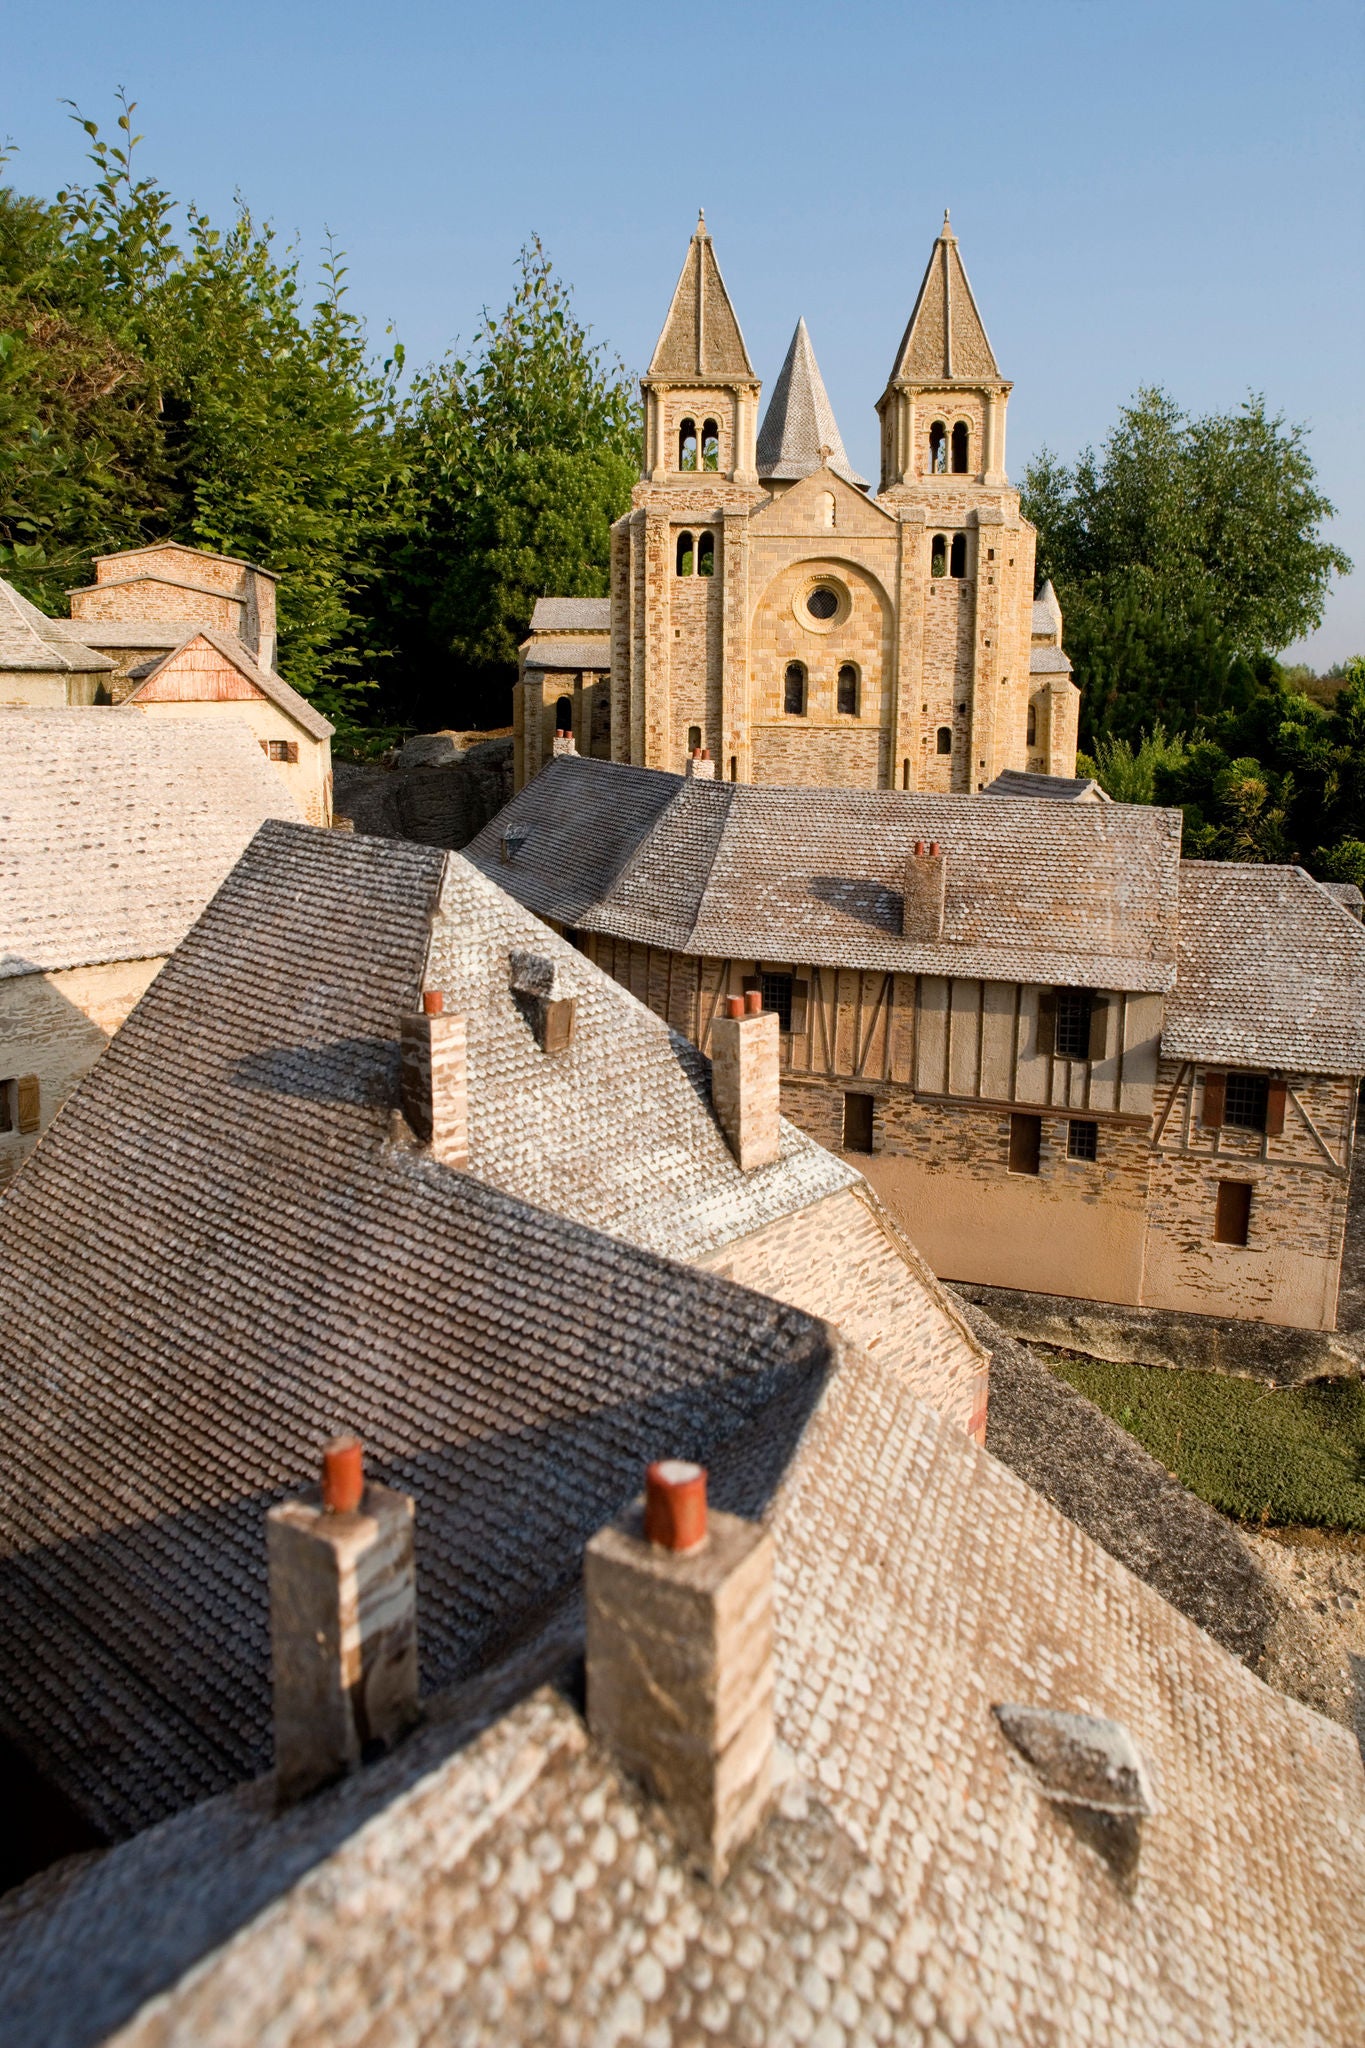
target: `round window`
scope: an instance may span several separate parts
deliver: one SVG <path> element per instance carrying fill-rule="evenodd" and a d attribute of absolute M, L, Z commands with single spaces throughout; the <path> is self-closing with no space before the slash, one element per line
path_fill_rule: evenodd
<path fill-rule="evenodd" d="M 819 586 L 811 591 L 807 599 L 807 609 L 813 618 L 822 621 L 831 619 L 839 609 L 839 598 L 834 590 L 823 586 Z"/>

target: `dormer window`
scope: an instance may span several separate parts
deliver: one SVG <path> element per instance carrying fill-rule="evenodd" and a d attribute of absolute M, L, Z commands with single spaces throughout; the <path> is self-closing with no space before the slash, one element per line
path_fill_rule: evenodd
<path fill-rule="evenodd" d="M 942 421 L 934 421 L 929 430 L 929 471 L 933 474 L 946 474 L 948 469 L 948 435 L 946 423 Z"/>
<path fill-rule="evenodd" d="M 969 441 L 969 429 L 966 422 L 958 421 L 953 426 L 951 438 L 951 466 L 954 474 L 964 474 L 968 472 Z"/>
<path fill-rule="evenodd" d="M 704 422 L 702 433 L 702 470 L 714 472 L 718 471 L 720 448 L 718 423 L 714 420 L 710 418 Z"/>
<path fill-rule="evenodd" d="M 694 472 L 698 469 L 698 442 L 695 422 L 691 418 L 681 420 L 679 431 L 679 471 Z"/>

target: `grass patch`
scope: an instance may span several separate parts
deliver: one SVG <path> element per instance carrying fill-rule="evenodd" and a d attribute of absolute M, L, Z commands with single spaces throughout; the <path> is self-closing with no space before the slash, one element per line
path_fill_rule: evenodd
<path fill-rule="evenodd" d="M 1248 1523 L 1365 1530 L 1365 1384 L 1358 1380 L 1320 1380 L 1289 1389 L 1271 1389 L 1258 1382 L 1195 1371 L 1105 1363 L 1052 1351 L 1048 1361 L 1056 1371 L 1138 1440 L 1186 1488 L 1221 1512 Z"/>

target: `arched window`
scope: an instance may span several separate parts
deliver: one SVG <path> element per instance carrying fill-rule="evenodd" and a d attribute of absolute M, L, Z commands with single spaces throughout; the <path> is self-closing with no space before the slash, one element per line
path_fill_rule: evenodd
<path fill-rule="evenodd" d="M 966 574 L 966 559 L 967 541 L 964 532 L 953 535 L 951 546 L 951 575 L 955 578 L 963 578 Z"/>
<path fill-rule="evenodd" d="M 933 536 L 931 547 L 931 575 L 936 578 L 944 576 L 947 572 L 947 540 L 945 535 L 940 533 Z"/>
<path fill-rule="evenodd" d="M 930 426 L 929 439 L 929 465 L 930 473 L 940 474 L 948 472 L 948 438 L 946 424 L 941 421 L 936 421 Z"/>
<path fill-rule="evenodd" d="M 562 696 L 556 701 L 555 718 L 556 731 L 572 731 L 573 723 L 573 702 L 568 696 Z"/>
<path fill-rule="evenodd" d="M 698 466 L 698 446 L 695 422 L 689 418 L 681 421 L 679 431 L 679 469 L 683 471 L 695 471 Z"/>
<path fill-rule="evenodd" d="M 847 663 L 840 666 L 837 676 L 836 693 L 837 711 L 842 714 L 857 715 L 859 709 L 858 698 L 859 675 L 855 665 Z"/>
<path fill-rule="evenodd" d="M 693 725 L 688 727 L 687 746 L 689 755 L 699 750 L 702 744 L 701 729 L 699 725 Z"/>
<path fill-rule="evenodd" d="M 936 742 L 936 750 L 939 755 L 950 755 L 952 751 L 952 733 L 950 728 L 946 726 L 941 726 L 937 729 Z"/>
<path fill-rule="evenodd" d="M 714 564 L 715 542 L 714 534 L 708 531 L 699 535 L 697 554 L 697 573 L 702 576 L 711 577 L 714 573 Z"/>
<path fill-rule="evenodd" d="M 717 422 L 709 418 L 703 425 L 701 446 L 702 452 L 701 468 L 708 471 L 717 471 L 719 467 L 719 430 Z"/>
<path fill-rule="evenodd" d="M 676 573 L 680 576 L 690 576 L 694 570 L 694 537 L 690 531 L 681 531 L 678 536 L 676 547 Z"/>
<path fill-rule="evenodd" d="M 784 680 L 784 710 L 788 715 L 803 716 L 806 710 L 806 669 L 799 661 L 787 664 Z"/>
<path fill-rule="evenodd" d="M 1035 705 L 1030 703 L 1027 710 L 1026 729 L 1026 744 L 1030 747 L 1035 746 L 1037 741 L 1037 710 Z"/>
<path fill-rule="evenodd" d="M 964 474 L 968 471 L 969 437 L 969 429 L 966 421 L 958 421 L 953 425 L 951 439 L 951 465 L 953 473 Z"/>
<path fill-rule="evenodd" d="M 836 501 L 833 492 L 820 493 L 819 506 L 821 527 L 826 530 L 834 530 L 836 525 Z"/>

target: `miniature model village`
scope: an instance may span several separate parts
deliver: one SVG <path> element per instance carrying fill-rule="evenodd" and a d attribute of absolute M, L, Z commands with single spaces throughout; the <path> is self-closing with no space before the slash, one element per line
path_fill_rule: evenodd
<path fill-rule="evenodd" d="M 1286 1621 L 1242 1536 L 1038 1361 L 1027 1340 L 1101 1328 L 1156 1373 L 1200 1349 L 1232 1372 L 1353 1357 L 1341 1310 L 1357 1101 L 1365 1063 L 1365 936 L 1358 893 L 1289 868 L 1182 861 L 1180 811 L 1117 803 L 1076 772 L 1077 704 L 1061 612 L 1005 468 L 1008 394 L 946 218 L 881 394 L 878 486 L 852 470 L 803 321 L 765 403 L 704 222 L 694 234 L 644 382 L 644 461 L 600 601 L 543 594 L 523 648 L 503 786 L 444 833 L 344 800 L 327 721 L 278 673 L 271 571 L 170 542 L 103 557 L 58 619 L 0 583 L 0 1755 L 14 1832 L 0 1905 L 0 2040 L 130 2048 L 512 2043 L 1107 2044 L 1342 2044 L 1365 2039 L 1365 1783 L 1348 1667 L 1306 1685 L 1272 1652 Z"/>

